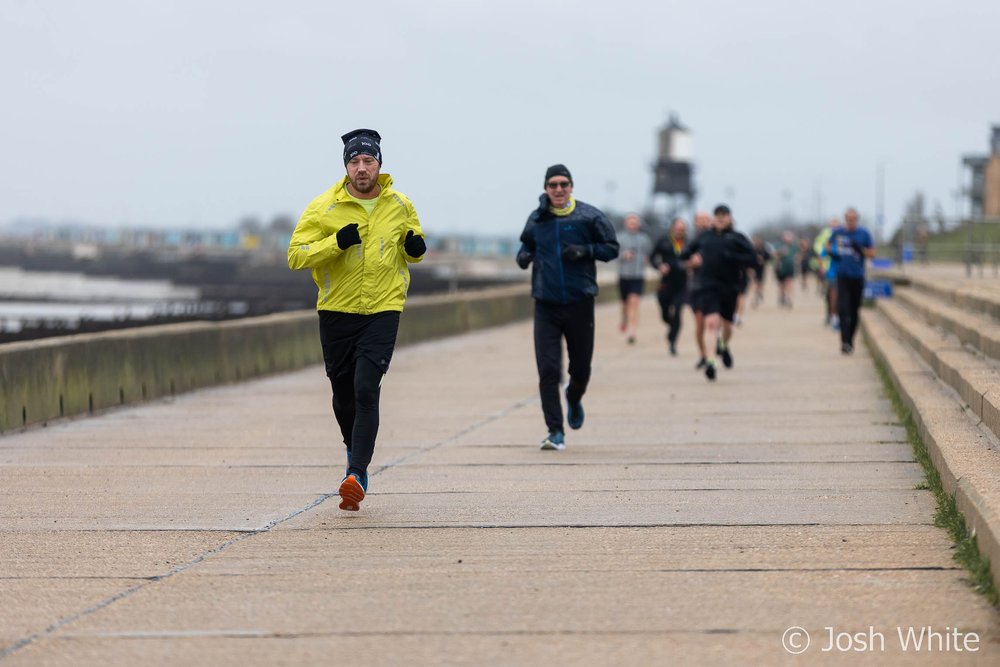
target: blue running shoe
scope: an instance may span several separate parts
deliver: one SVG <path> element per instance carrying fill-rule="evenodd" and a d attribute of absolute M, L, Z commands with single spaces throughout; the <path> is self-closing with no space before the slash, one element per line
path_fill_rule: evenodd
<path fill-rule="evenodd" d="M 570 402 L 567 394 L 567 422 L 570 428 L 576 430 L 581 428 L 584 422 L 585 415 L 583 407 L 581 402 L 574 403 Z"/>
<path fill-rule="evenodd" d="M 541 442 L 540 449 L 545 450 L 555 450 L 560 451 L 565 449 L 564 438 L 564 434 L 560 431 L 548 433 L 545 439 Z"/>

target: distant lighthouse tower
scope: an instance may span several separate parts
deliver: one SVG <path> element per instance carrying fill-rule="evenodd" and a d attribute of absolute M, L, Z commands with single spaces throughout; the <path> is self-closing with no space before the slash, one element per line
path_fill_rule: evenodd
<path fill-rule="evenodd" d="M 658 133 L 658 157 L 653 169 L 654 174 L 653 195 L 665 195 L 667 199 L 666 225 L 685 208 L 693 210 L 695 194 L 693 174 L 694 170 L 693 159 L 693 141 L 690 131 L 681 125 L 676 114 L 671 113 L 669 121 Z"/>

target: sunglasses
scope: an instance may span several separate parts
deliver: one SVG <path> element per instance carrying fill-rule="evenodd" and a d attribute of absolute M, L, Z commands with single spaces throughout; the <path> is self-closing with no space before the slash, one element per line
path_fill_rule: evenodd
<path fill-rule="evenodd" d="M 571 187 L 571 183 L 568 181 L 561 181 L 557 182 L 548 182 L 546 185 L 547 188 L 555 190 L 560 188 L 565 189 Z"/>

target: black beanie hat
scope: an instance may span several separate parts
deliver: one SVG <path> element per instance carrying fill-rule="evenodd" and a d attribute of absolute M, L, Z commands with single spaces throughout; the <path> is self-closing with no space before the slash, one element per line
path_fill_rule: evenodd
<path fill-rule="evenodd" d="M 571 187 L 573 184 L 573 180 L 569 170 L 562 164 L 556 164 L 549 167 L 546 171 L 544 183 L 546 183 L 554 176 L 564 176 L 569 180 Z"/>
<path fill-rule="evenodd" d="M 382 165 L 382 157 L 379 143 L 381 138 L 377 131 L 369 129 L 357 129 L 341 136 L 344 143 L 344 152 L 343 154 L 345 166 L 354 157 L 360 154 L 366 154 L 372 156 Z"/>

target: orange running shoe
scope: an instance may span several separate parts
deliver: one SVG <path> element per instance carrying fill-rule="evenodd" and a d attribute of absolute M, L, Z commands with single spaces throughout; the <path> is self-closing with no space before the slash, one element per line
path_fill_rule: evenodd
<path fill-rule="evenodd" d="M 341 500 L 339 507 L 343 510 L 350 511 L 358 511 L 362 500 L 364 499 L 366 491 L 365 486 L 355 473 L 351 473 L 345 477 L 340 486 L 339 493 Z"/>

